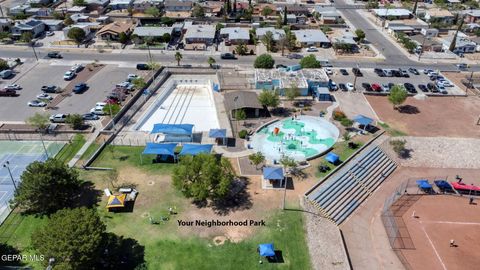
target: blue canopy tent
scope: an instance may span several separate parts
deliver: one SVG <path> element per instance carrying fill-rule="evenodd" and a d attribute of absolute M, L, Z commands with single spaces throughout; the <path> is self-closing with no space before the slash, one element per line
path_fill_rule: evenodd
<path fill-rule="evenodd" d="M 340 160 L 339 156 L 336 154 L 332 152 L 328 153 L 325 157 L 325 160 L 331 163 L 332 164 L 337 164 Z"/>
<path fill-rule="evenodd" d="M 164 141 L 182 142 L 187 141 L 192 141 L 193 135 L 192 137 L 194 125 L 190 124 L 163 124 L 159 123 L 154 125 L 151 134 L 165 134 Z"/>
<path fill-rule="evenodd" d="M 365 132 L 366 127 L 369 125 L 373 122 L 373 119 L 370 118 L 363 115 L 358 115 L 353 118 L 353 121 L 359 124 L 359 125 L 363 125 L 363 129 Z"/>
<path fill-rule="evenodd" d="M 263 179 L 271 181 L 280 181 L 280 186 L 281 188 L 284 184 L 284 178 L 285 180 L 284 172 L 282 167 L 264 167 L 263 170 Z"/>
<path fill-rule="evenodd" d="M 196 155 L 200 153 L 210 153 L 212 149 L 213 145 L 209 144 L 184 144 L 182 149 L 179 154 L 180 155 Z"/>
<path fill-rule="evenodd" d="M 429 180 L 423 179 L 419 179 L 421 180 L 416 180 L 417 186 L 421 189 L 425 191 L 431 191 L 432 189 L 432 185 L 427 181 Z"/>
<path fill-rule="evenodd" d="M 271 257 L 275 256 L 275 252 L 273 243 L 267 243 L 265 244 L 259 244 L 258 249 L 260 256 L 267 257 Z"/>
<path fill-rule="evenodd" d="M 174 150 L 177 145 L 176 143 L 163 144 L 155 143 L 147 143 L 145 148 L 141 156 L 140 154 L 141 159 L 141 163 L 143 163 L 142 155 L 149 154 L 151 154 L 163 156 L 171 156 L 175 159 L 175 155 Z"/>
<path fill-rule="evenodd" d="M 435 185 L 441 190 L 444 191 L 453 191 L 453 190 L 450 184 L 445 180 L 434 180 Z"/>
<path fill-rule="evenodd" d="M 227 144 L 225 142 L 225 141 L 227 137 L 226 134 L 226 129 L 210 129 L 209 132 L 209 138 L 220 139 L 224 140 L 223 141 L 223 145 Z"/>

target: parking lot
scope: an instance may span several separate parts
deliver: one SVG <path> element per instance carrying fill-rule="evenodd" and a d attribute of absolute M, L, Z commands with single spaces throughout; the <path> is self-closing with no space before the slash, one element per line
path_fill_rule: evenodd
<path fill-rule="evenodd" d="M 409 77 L 381 77 L 376 74 L 373 69 L 362 68 L 361 71 L 363 75 L 362 77 L 357 77 L 356 84 L 356 91 L 362 91 L 366 90 L 362 87 L 362 83 L 366 83 L 373 84 L 375 83 L 380 85 L 385 84 L 393 83 L 394 84 L 400 84 L 409 83 L 413 84 L 417 92 L 422 92 L 418 87 L 419 84 L 427 85 L 427 84 L 432 82 L 427 75 L 423 74 L 423 70 L 418 70 L 420 74 L 419 75 L 415 75 L 409 72 Z M 333 72 L 333 75 L 329 75 L 332 80 L 337 84 L 337 86 L 341 83 L 345 84 L 354 82 L 354 75 L 351 69 L 346 69 L 349 75 L 342 75 L 339 68 L 332 68 Z M 458 86 L 454 86 L 452 87 L 445 87 L 448 94 L 452 95 L 460 95 L 465 93 Z M 432 94 L 431 92 L 427 92 L 425 93 Z"/>
<path fill-rule="evenodd" d="M 10 79 L 0 81 L 0 88 L 13 83 L 20 85 L 22 89 L 16 92 L 20 95 L 13 97 L 0 97 L 0 120 L 8 122 L 22 122 L 37 112 L 46 112 L 47 114 L 66 113 L 77 113 L 81 114 L 86 113 L 94 106 L 96 102 L 104 101 L 107 95 L 113 88 L 117 84 L 126 80 L 128 74 L 137 72 L 134 68 L 120 68 L 116 65 L 107 65 L 91 77 L 82 73 L 74 79 L 73 84 L 85 80 L 90 88 L 81 94 L 71 94 L 61 101 L 55 109 L 45 110 L 45 108 L 30 107 L 26 104 L 30 101 L 35 100 L 37 95 L 42 93 L 41 88 L 42 85 L 55 85 L 61 88 L 73 87 L 70 82 L 63 79 L 64 73 L 72 67 L 69 65 L 55 65 L 47 63 L 40 63 L 28 70 L 23 70 Z M 50 94 L 52 97 L 56 94 Z"/>

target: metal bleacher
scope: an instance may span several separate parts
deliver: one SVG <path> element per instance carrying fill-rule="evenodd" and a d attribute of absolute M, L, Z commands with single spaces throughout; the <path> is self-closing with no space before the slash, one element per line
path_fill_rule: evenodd
<path fill-rule="evenodd" d="M 328 179 L 306 195 L 308 200 L 312 202 L 325 216 L 338 225 L 345 221 L 352 212 L 370 195 L 376 190 L 379 186 L 397 167 L 396 163 L 386 155 L 380 147 L 377 146 L 366 149 L 360 154 L 333 174 Z"/>

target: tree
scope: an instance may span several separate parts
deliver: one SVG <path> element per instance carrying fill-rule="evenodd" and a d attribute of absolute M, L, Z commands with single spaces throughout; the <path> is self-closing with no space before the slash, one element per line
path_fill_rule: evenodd
<path fill-rule="evenodd" d="M 79 178 L 77 171 L 67 166 L 61 161 L 54 159 L 49 159 L 44 162 L 36 161 L 28 165 L 26 169 L 21 176 L 21 181 L 15 193 L 14 203 L 30 212 L 40 214 L 47 214 L 52 213 L 60 209 L 72 206 L 73 202 L 77 198 L 82 182 Z"/>
<path fill-rule="evenodd" d="M 82 207 L 73 209 L 63 209 L 52 215 L 45 225 L 37 229 L 32 235 L 32 245 L 35 250 L 47 258 L 55 258 L 55 269 L 93 269 L 95 264 L 100 260 L 103 252 L 102 245 L 106 228 L 105 224 L 102 222 L 95 209 L 89 209 Z M 39 198 L 49 192 L 43 192 L 42 196 L 35 195 Z M 43 261 L 46 266 L 48 259 Z"/>
<path fill-rule="evenodd" d="M 119 35 L 119 42 L 122 44 L 126 44 L 128 43 L 130 39 L 129 34 L 128 36 L 125 32 L 121 32 Z"/>
<path fill-rule="evenodd" d="M 209 57 L 207 61 L 207 62 L 211 68 L 212 67 L 214 66 L 212 65 L 216 63 L 216 61 L 213 57 Z"/>
<path fill-rule="evenodd" d="M 188 198 L 192 198 L 196 201 L 215 200 L 225 198 L 228 193 L 235 174 L 231 164 L 228 160 L 222 157 L 218 158 L 215 155 L 203 153 L 195 156 L 190 156 L 190 155 L 182 157 L 173 171 L 172 181 L 175 188 L 183 193 Z"/>
<path fill-rule="evenodd" d="M 366 8 L 369 9 L 375 9 L 379 8 L 379 4 L 378 0 L 369 0 L 366 5 Z"/>
<path fill-rule="evenodd" d="M 120 110 L 120 105 L 118 104 L 108 104 L 103 107 L 103 112 L 108 115 L 115 116 Z"/>
<path fill-rule="evenodd" d="M 359 42 L 362 43 L 366 36 L 365 33 L 362 29 L 357 29 L 355 30 L 355 34 L 357 37 Z"/>
<path fill-rule="evenodd" d="M 162 38 L 163 42 L 168 43 L 171 41 L 171 35 L 168 33 L 166 33 L 162 35 Z"/>
<path fill-rule="evenodd" d="M 73 0 L 73 5 L 76 6 L 87 6 L 87 4 L 85 0 Z"/>
<path fill-rule="evenodd" d="M 79 114 L 69 114 L 66 119 L 66 123 L 68 123 L 72 128 L 76 130 L 77 129 L 81 129 L 84 125 L 84 121 L 81 115 Z"/>
<path fill-rule="evenodd" d="M 300 93 L 298 86 L 294 84 L 292 84 L 291 87 L 287 88 L 285 91 L 285 95 L 289 101 L 292 101 L 301 94 Z"/>
<path fill-rule="evenodd" d="M 68 14 L 67 16 L 63 22 L 65 26 L 69 26 L 74 24 L 74 22 Z"/>
<path fill-rule="evenodd" d="M 74 27 L 70 29 L 67 34 L 67 37 L 73 40 L 77 45 L 78 46 L 82 43 L 86 36 L 86 34 L 84 30 L 78 27 Z"/>
<path fill-rule="evenodd" d="M 26 43 L 30 43 L 33 39 L 33 34 L 30 32 L 25 32 L 21 34 L 20 40 Z"/>
<path fill-rule="evenodd" d="M 258 169 L 258 165 L 264 162 L 265 161 L 265 157 L 261 152 L 257 152 L 257 153 L 252 154 L 248 156 L 248 157 L 251 162 L 251 163 L 255 165 L 256 169 Z"/>
<path fill-rule="evenodd" d="M 287 12 L 288 14 L 287 10 L 287 6 L 284 6 L 283 14 L 284 12 L 283 21 L 283 25 L 287 25 L 288 23 Z"/>
<path fill-rule="evenodd" d="M 295 49 L 296 45 L 296 37 L 293 33 L 292 31 L 288 30 L 286 33 L 285 37 L 287 42 L 286 43 L 287 48 L 291 51 Z"/>
<path fill-rule="evenodd" d="M 271 55 L 267 54 L 262 54 L 255 59 L 254 66 L 256 68 L 271 69 L 274 67 L 275 63 L 275 62 Z"/>
<path fill-rule="evenodd" d="M 157 18 L 161 16 L 161 13 L 159 9 L 155 7 L 150 7 L 146 9 L 145 9 L 144 13 L 151 16 L 155 18 Z"/>
<path fill-rule="evenodd" d="M 293 168 L 297 166 L 297 165 L 294 159 L 290 157 L 286 156 L 285 156 L 281 158 L 279 162 L 284 168 Z"/>
<path fill-rule="evenodd" d="M 346 118 L 342 118 L 340 121 L 341 125 L 347 128 L 351 127 L 353 125 L 353 121 L 345 117 Z"/>
<path fill-rule="evenodd" d="M 0 71 L 7 69 L 9 69 L 10 68 L 7 61 L 3 59 L 0 58 Z"/>
<path fill-rule="evenodd" d="M 133 84 L 135 89 L 142 90 L 147 86 L 147 84 L 143 78 L 142 77 L 138 77 L 134 79 L 133 78 L 132 84 Z"/>
<path fill-rule="evenodd" d="M 273 33 L 271 31 L 267 31 L 261 39 L 262 43 L 264 43 L 265 46 L 268 52 L 271 52 L 273 50 L 274 44 L 275 43 L 274 40 Z"/>
<path fill-rule="evenodd" d="M 280 99 L 278 93 L 274 90 L 268 90 L 264 89 L 258 96 L 258 100 L 261 105 L 263 106 L 277 108 L 280 103 Z"/>
<path fill-rule="evenodd" d="M 46 128 L 49 124 L 49 115 L 45 113 L 39 113 L 37 112 L 32 116 L 26 119 L 27 124 L 28 124 L 38 129 L 38 130 L 42 130 Z"/>
<path fill-rule="evenodd" d="M 271 15 L 273 12 L 273 11 L 269 6 L 265 6 L 262 11 L 262 13 L 261 11 L 262 16 L 266 17 Z"/>
<path fill-rule="evenodd" d="M 177 60 L 177 66 L 181 65 L 180 64 L 180 60 L 181 61 L 183 57 L 181 53 L 180 52 L 176 52 L 174 57 L 175 57 L 176 62 Z"/>
<path fill-rule="evenodd" d="M 462 20 L 461 20 L 459 25 L 453 37 L 449 47 L 449 51 L 453 52 L 455 50 L 456 46 L 456 44 L 458 33 L 462 28 L 464 21 L 463 17 Z"/>
<path fill-rule="evenodd" d="M 175 20 L 169 17 L 161 17 L 160 21 L 161 23 L 162 24 L 170 26 L 174 24 L 175 22 Z"/>
<path fill-rule="evenodd" d="M 237 121 L 241 121 L 246 119 L 246 114 L 244 110 L 242 109 L 238 109 L 236 110 L 235 111 L 235 120 Z"/>
<path fill-rule="evenodd" d="M 241 43 L 242 44 L 238 44 L 235 48 L 235 50 L 238 55 L 246 55 L 248 52 L 248 48 L 245 44 Z"/>
<path fill-rule="evenodd" d="M 321 66 L 320 62 L 316 59 L 315 55 L 311 54 L 305 57 L 300 60 L 300 64 L 302 68 L 321 68 Z"/>
<path fill-rule="evenodd" d="M 405 149 L 406 141 L 404 140 L 392 140 L 389 142 L 393 149 L 396 154 L 400 157 L 404 157 L 406 153 L 406 147 Z"/>
<path fill-rule="evenodd" d="M 197 4 L 193 7 L 192 12 L 192 17 L 202 18 L 205 17 L 205 11 L 203 7 L 201 5 Z"/>
<path fill-rule="evenodd" d="M 390 93 L 388 97 L 388 100 L 393 104 L 393 108 L 397 110 L 397 106 L 402 104 L 406 99 L 408 95 L 407 91 L 405 90 L 403 86 L 397 85 L 396 85 L 391 88 Z"/>
<path fill-rule="evenodd" d="M 52 17 L 57 20 L 64 20 L 65 18 L 64 14 L 63 14 L 59 12 L 55 11 L 52 13 Z"/>
<path fill-rule="evenodd" d="M 409 39 L 407 40 L 403 43 L 403 44 L 406 50 L 407 48 L 408 52 L 413 53 L 414 51 L 417 47 L 416 43 L 415 43 Z"/>

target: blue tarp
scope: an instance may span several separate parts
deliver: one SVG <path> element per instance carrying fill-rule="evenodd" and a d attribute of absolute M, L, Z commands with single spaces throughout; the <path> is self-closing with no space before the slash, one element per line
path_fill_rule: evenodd
<path fill-rule="evenodd" d="M 367 126 L 368 125 L 372 123 L 373 121 L 374 120 L 370 118 L 362 115 L 358 115 L 353 118 L 353 121 L 359 123 L 361 125 Z"/>
<path fill-rule="evenodd" d="M 273 180 L 283 180 L 284 178 L 283 168 L 281 167 L 264 167 L 263 170 L 263 177 L 264 179 Z"/>
<path fill-rule="evenodd" d="M 190 135 L 192 134 L 193 126 L 192 124 L 154 124 L 154 126 L 151 132 L 152 134 L 155 133 L 173 134 L 178 135 Z"/>
<path fill-rule="evenodd" d="M 214 145 L 208 144 L 184 144 L 182 149 L 179 155 L 196 155 L 200 153 L 210 153 L 213 146 Z"/>
<path fill-rule="evenodd" d="M 336 164 L 339 160 L 339 156 L 336 154 L 332 152 L 331 152 L 326 155 L 325 160 L 333 164 Z"/>
<path fill-rule="evenodd" d="M 429 180 L 422 179 L 420 180 L 416 180 L 416 182 L 419 187 L 419 188 L 424 189 L 431 189 L 432 187 L 432 185 L 427 181 Z"/>
<path fill-rule="evenodd" d="M 143 154 L 150 154 L 163 155 L 167 155 L 174 156 L 174 150 L 177 145 L 176 143 L 165 144 L 151 143 L 147 143 L 145 149 L 144 148 Z"/>
<path fill-rule="evenodd" d="M 260 256 L 267 257 L 275 256 L 275 252 L 273 243 L 268 243 L 266 244 L 260 244 L 259 247 L 258 246 Z"/>
<path fill-rule="evenodd" d="M 209 132 L 209 137 L 212 138 L 226 138 L 226 129 L 210 129 Z"/>
<path fill-rule="evenodd" d="M 450 184 L 448 182 L 444 180 L 435 180 L 434 182 L 437 187 L 443 190 L 451 190 L 452 188 Z"/>

